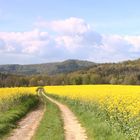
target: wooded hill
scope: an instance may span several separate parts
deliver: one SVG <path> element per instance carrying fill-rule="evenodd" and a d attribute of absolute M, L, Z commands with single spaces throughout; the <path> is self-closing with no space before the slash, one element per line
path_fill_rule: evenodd
<path fill-rule="evenodd" d="M 43 74 L 52 75 L 62 73 L 67 73 L 79 70 L 90 67 L 94 65 L 95 65 L 95 63 L 87 61 L 73 60 L 67 60 L 63 62 L 49 63 L 39 64 L 23 65 L 14 64 L 8 65 L 0 65 L 0 71 L 1 73 L 10 74 L 8 73 L 12 74 L 27 75 L 29 75 Z"/>
<path fill-rule="evenodd" d="M 118 63 L 110 63 L 98 64 L 86 61 L 70 60 L 59 63 L 53 63 L 47 64 L 47 66 L 43 66 L 46 64 L 32 65 L 23 65 L 24 69 L 21 69 L 21 72 L 20 68 L 16 69 L 9 68 L 9 67 L 14 65 L 9 65 L 2 66 L 0 67 L 3 71 L 0 72 L 9 73 L 13 74 L 0 74 L 0 86 L 2 87 L 6 87 L 6 86 L 10 87 L 17 86 L 24 86 L 55 85 L 72 85 L 77 84 L 75 85 L 86 84 L 123 84 L 136 85 L 140 85 L 140 59 L 137 60 L 131 61 L 126 61 Z M 36 68 L 36 71 L 29 72 L 28 70 L 31 70 L 32 67 Z M 23 74 L 26 74 L 24 75 L 18 75 L 18 76 L 14 74 L 14 76 L 13 73 Z M 50 68 L 47 68 L 48 64 L 49 65 L 54 65 Z M 20 65 L 18 65 L 18 67 L 23 67 Z M 24 71 L 26 66 L 26 71 Z M 52 70 L 51 68 L 55 68 Z"/>

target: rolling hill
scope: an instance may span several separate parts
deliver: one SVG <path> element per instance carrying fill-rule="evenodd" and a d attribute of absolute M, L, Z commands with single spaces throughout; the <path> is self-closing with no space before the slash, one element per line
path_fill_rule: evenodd
<path fill-rule="evenodd" d="M 95 63 L 87 61 L 73 60 L 65 60 L 67 61 L 60 62 L 50 63 L 38 64 L 24 65 L 14 64 L 4 65 L 0 65 L 0 73 L 13 74 L 27 75 L 44 74 L 52 75 L 62 73 L 67 73 L 75 71 L 80 70 L 91 67 L 95 65 Z"/>

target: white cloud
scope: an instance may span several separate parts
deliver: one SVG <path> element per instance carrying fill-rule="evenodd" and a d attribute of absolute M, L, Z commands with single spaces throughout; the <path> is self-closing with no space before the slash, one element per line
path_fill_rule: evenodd
<path fill-rule="evenodd" d="M 112 53 L 118 53 L 116 52 L 122 53 L 129 52 L 132 46 L 131 45 L 129 42 L 130 41 L 125 40 L 124 37 L 117 35 L 103 35 L 102 38 L 102 43 L 101 48 L 106 51 Z"/>
<path fill-rule="evenodd" d="M 130 43 L 133 47 L 131 49 L 132 52 L 140 52 L 140 36 L 125 36 L 124 39 Z"/>
<path fill-rule="evenodd" d="M 16 53 L 25 53 L 34 54 L 38 53 L 44 48 L 41 48 L 47 46 L 47 43 L 48 45 L 49 41 L 51 41 L 49 37 L 47 32 L 41 32 L 38 30 L 32 30 L 34 31 L 24 32 L 0 32 L 0 39 L 1 41 L 0 46 L 4 46 L 2 47 L 0 47 L 0 50 L 5 52 Z"/>
<path fill-rule="evenodd" d="M 35 23 L 36 26 L 39 27 L 51 28 L 54 31 L 61 34 L 81 34 L 87 32 L 89 29 L 90 31 L 90 28 L 88 24 L 82 19 L 73 17 L 63 20 L 49 21 L 51 22 L 42 20 L 40 21 Z"/>
<path fill-rule="evenodd" d="M 65 47 L 68 51 L 72 52 L 79 51 L 79 50 L 85 48 L 83 49 L 88 49 L 92 47 L 93 49 L 98 46 L 101 42 L 102 37 L 99 34 L 92 31 L 90 33 L 89 31 L 85 33 L 80 35 L 79 34 L 69 35 L 60 35 L 55 38 L 56 42 L 56 45 L 57 43 L 59 47 L 60 46 Z"/>
<path fill-rule="evenodd" d="M 0 32 L 0 59 L 7 58 L 7 60 L 3 59 L 6 63 L 7 61 L 13 59 L 12 63 L 33 63 L 49 61 L 55 61 L 67 59 L 71 58 L 78 59 L 85 59 L 94 61 L 99 62 L 104 62 L 119 61 L 127 59 L 131 59 L 139 57 L 140 51 L 140 36 L 131 36 L 109 35 L 103 35 L 94 31 L 83 19 L 72 17 L 64 20 L 48 21 L 41 21 L 36 23 L 38 28 L 34 30 L 25 32 Z M 24 61 L 24 56 L 25 58 L 26 61 Z M 18 56 L 18 60 L 16 59 Z M 48 30 L 48 32 L 45 31 Z M 11 61 L 8 62 L 11 63 Z"/>

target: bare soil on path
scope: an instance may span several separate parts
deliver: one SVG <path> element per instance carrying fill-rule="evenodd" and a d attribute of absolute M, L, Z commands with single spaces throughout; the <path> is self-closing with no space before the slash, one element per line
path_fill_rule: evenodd
<path fill-rule="evenodd" d="M 7 139 L 8 140 L 31 140 L 31 139 L 34 134 L 36 129 L 39 124 L 39 123 L 43 116 L 44 112 L 44 111 L 43 107 L 38 107 L 38 108 L 34 110 L 29 113 L 20 121 L 19 120 L 18 126 L 11 134 Z"/>
<path fill-rule="evenodd" d="M 79 122 L 74 114 L 67 106 L 62 104 L 55 100 L 47 96 L 43 93 L 42 93 L 44 96 L 52 102 L 56 104 L 59 108 L 61 112 L 63 121 L 64 121 L 65 138 L 65 140 L 87 140 L 87 137 L 85 129 L 83 128 Z"/>
<path fill-rule="evenodd" d="M 52 102 L 56 104 L 59 108 L 61 112 L 62 118 L 64 122 L 65 140 L 86 140 L 88 139 L 86 133 L 85 129 L 83 128 L 72 111 L 65 105 L 64 105 L 53 99 L 47 96 L 43 93 L 42 93 L 44 96 Z M 43 107 L 40 107 L 36 109 L 27 114 L 20 122 L 19 120 L 18 126 L 11 134 L 6 140 L 31 140 L 43 116 L 44 112 L 44 111 Z M 53 140 L 53 138 L 51 139 Z"/>

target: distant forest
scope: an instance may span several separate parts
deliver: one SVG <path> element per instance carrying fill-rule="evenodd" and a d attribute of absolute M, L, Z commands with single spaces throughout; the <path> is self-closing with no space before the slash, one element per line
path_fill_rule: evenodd
<path fill-rule="evenodd" d="M 114 63 L 98 64 L 94 64 L 94 65 L 87 68 L 87 67 L 81 70 L 77 70 L 73 72 L 66 72 L 68 73 L 63 72 L 54 74 L 53 75 L 43 74 L 23 75 L 9 74 L 0 73 L 0 87 L 11 87 L 30 86 L 35 86 L 54 85 L 73 85 L 92 84 L 115 84 L 134 85 L 140 85 L 140 59 L 133 61 L 127 61 L 119 63 Z"/>

